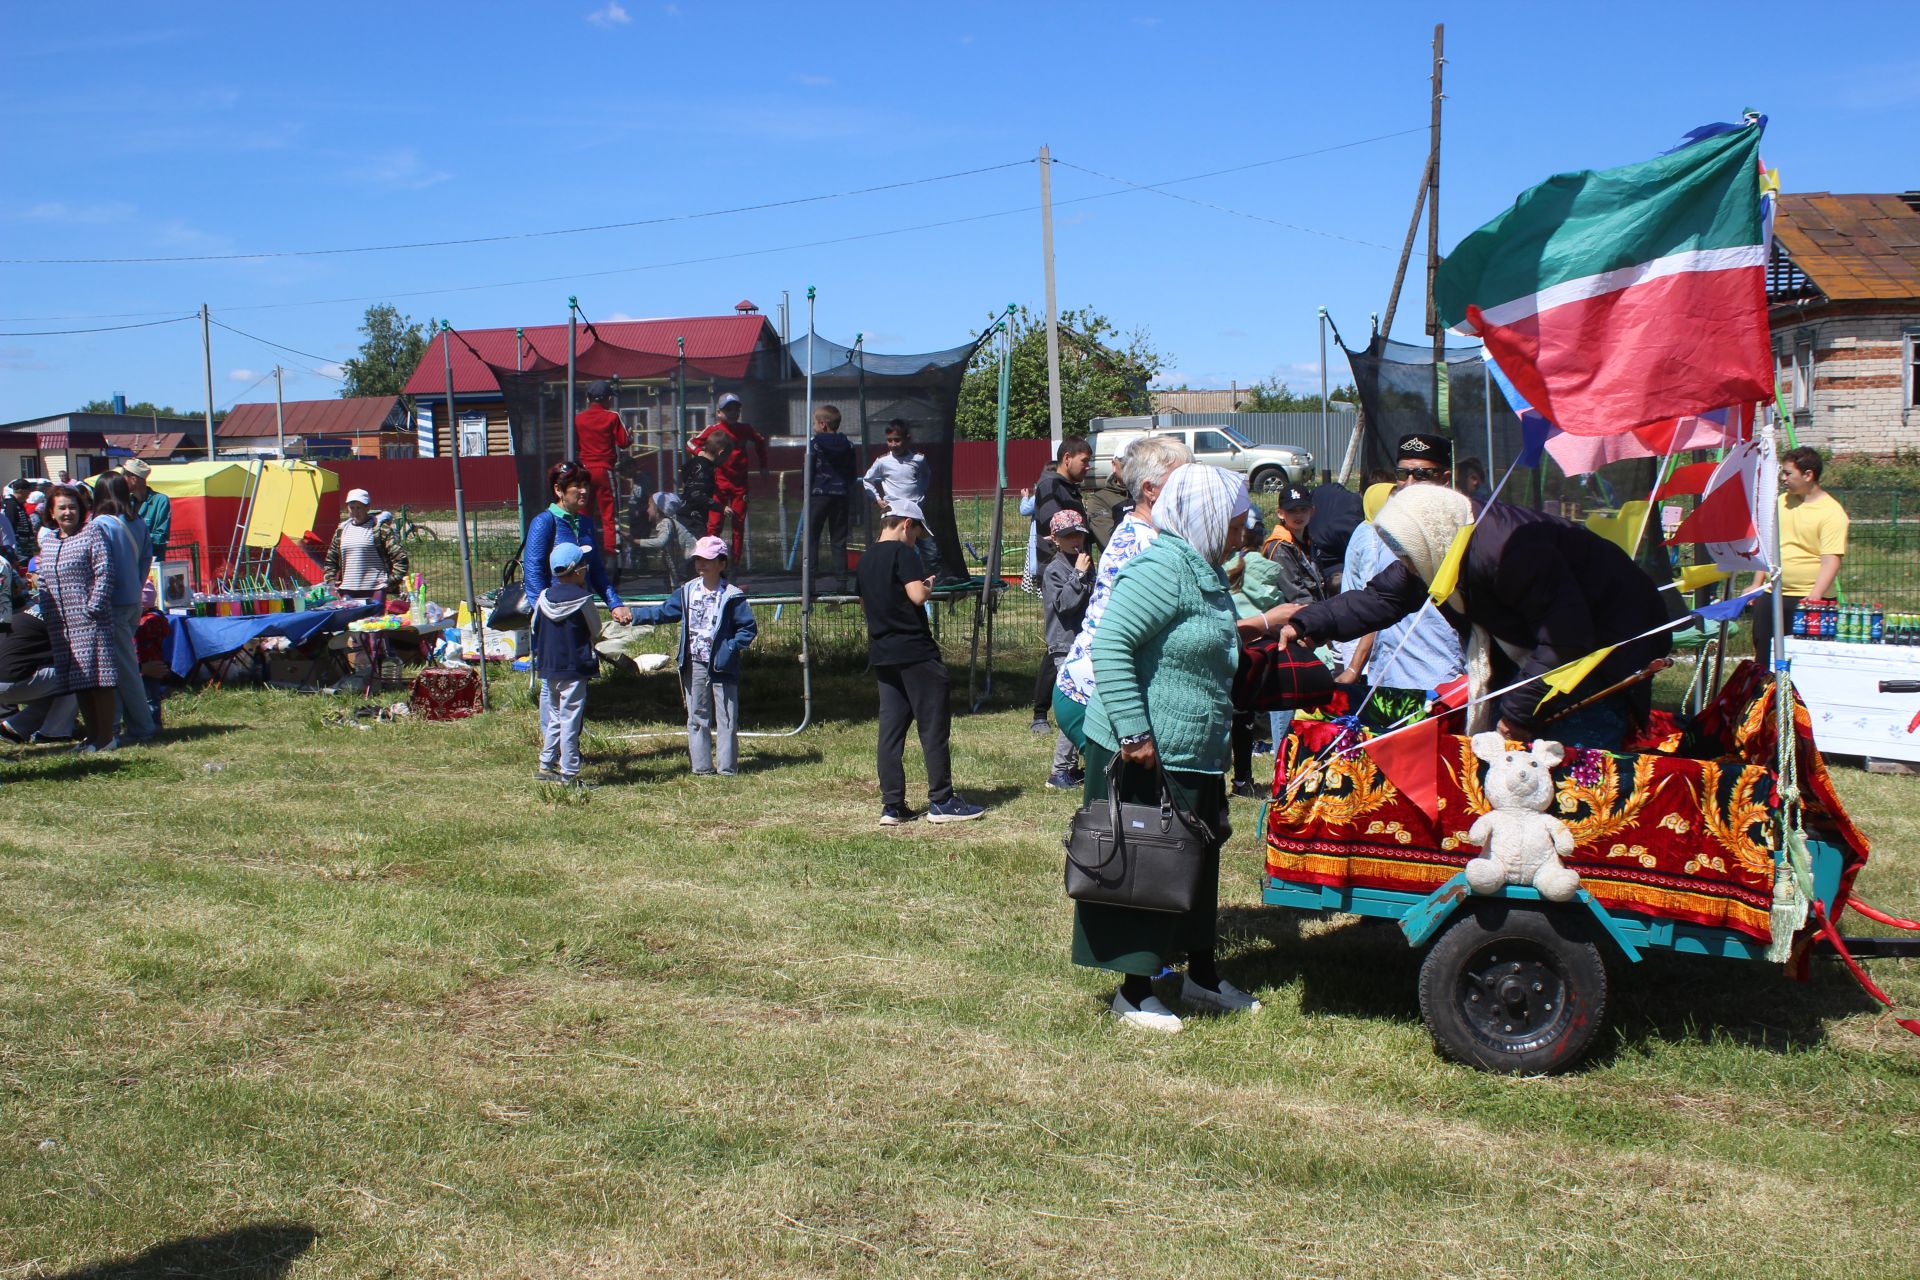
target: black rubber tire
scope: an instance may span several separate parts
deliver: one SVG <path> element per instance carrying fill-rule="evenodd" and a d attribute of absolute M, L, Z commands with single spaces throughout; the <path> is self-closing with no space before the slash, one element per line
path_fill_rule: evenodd
<path fill-rule="evenodd" d="M 1255 471 L 1250 478 L 1250 488 L 1254 493 L 1265 494 L 1277 493 L 1289 483 L 1287 473 L 1282 467 L 1262 467 Z"/>
<path fill-rule="evenodd" d="M 1419 1001 L 1423 1019 L 1439 1050 L 1452 1060 L 1487 1072 L 1538 1075 L 1563 1073 L 1577 1065 L 1592 1048 L 1606 1017 L 1609 987 L 1605 956 L 1582 921 L 1568 912 L 1538 909 L 1497 900 L 1476 902 L 1438 937 L 1426 955 L 1419 977 Z"/>

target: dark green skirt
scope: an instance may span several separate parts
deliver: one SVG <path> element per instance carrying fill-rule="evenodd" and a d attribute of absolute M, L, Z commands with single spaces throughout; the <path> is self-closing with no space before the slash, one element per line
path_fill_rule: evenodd
<path fill-rule="evenodd" d="M 1217 847 L 1208 852 L 1193 910 L 1182 914 L 1138 910 L 1104 904 L 1076 902 L 1071 955 L 1075 964 L 1150 977 L 1194 952 L 1211 952 L 1215 945 L 1220 852 Z M 1179 803 L 1216 828 L 1226 799 L 1223 776 L 1167 770 L 1167 777 Z M 1107 799 L 1106 769 L 1115 754 L 1090 739 L 1085 745 L 1085 802 Z M 1152 804 L 1159 799 L 1156 777 L 1149 771 L 1127 766 L 1120 776 L 1123 801 Z"/>

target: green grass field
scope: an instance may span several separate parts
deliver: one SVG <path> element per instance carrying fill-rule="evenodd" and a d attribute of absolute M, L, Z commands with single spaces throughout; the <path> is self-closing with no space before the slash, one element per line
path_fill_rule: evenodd
<path fill-rule="evenodd" d="M 616 736 L 675 728 L 673 678 L 613 677 L 593 690 L 586 798 L 539 789 L 524 678 L 496 688 L 496 714 L 458 724 L 328 725 L 329 700 L 235 690 L 171 701 L 166 744 L 85 761 L 39 749 L 5 752 L 0 865 L 0 1277 L 1164 1276 L 1847 1276 L 1907 1274 L 1920 1122 L 1920 1047 L 1826 962 L 1805 987 L 1738 962 L 1654 958 L 1619 977 L 1618 1017 L 1588 1070 L 1556 1079 L 1489 1078 L 1440 1061 L 1417 1017 L 1414 955 L 1391 930 L 1261 908 L 1250 802 L 1223 871 L 1223 970 L 1267 1002 L 1256 1017 L 1198 1018 L 1177 1038 L 1143 1039 L 1102 1016 L 1111 982 L 1069 964 L 1058 838 L 1074 801 L 1041 789 L 1048 745 L 1026 732 L 1029 671 L 1003 671 L 996 708 L 955 722 L 958 784 L 993 812 L 971 826 L 876 828 L 871 684 L 852 669 L 817 680 L 816 726 L 797 737 L 752 740 L 738 780 L 689 778 L 681 738 Z M 1839 770 L 1840 786 L 1877 848 L 1861 887 L 1884 908 L 1919 913 L 1916 782 Z M 800 708 L 792 656 L 769 650 L 754 666 L 744 699 L 751 728 L 791 728 Z M 1920 967 L 1879 959 L 1872 970 L 1895 994 L 1920 1004 Z"/>

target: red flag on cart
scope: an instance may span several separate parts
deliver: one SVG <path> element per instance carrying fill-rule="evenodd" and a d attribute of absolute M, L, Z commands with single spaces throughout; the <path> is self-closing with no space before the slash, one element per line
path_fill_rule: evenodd
<path fill-rule="evenodd" d="M 1393 785 L 1431 820 L 1437 819 L 1440 733 L 1441 723 L 1437 716 L 1366 742 L 1363 748 Z"/>

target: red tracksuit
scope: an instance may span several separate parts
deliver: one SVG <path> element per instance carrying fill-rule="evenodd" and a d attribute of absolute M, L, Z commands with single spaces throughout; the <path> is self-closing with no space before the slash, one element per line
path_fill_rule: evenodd
<path fill-rule="evenodd" d="M 689 452 L 699 453 L 706 440 L 716 432 L 725 432 L 734 440 L 734 448 L 718 463 L 715 481 L 715 500 L 708 517 L 708 536 L 719 536 L 728 512 L 733 516 L 730 546 L 731 557 L 737 562 L 741 556 L 743 529 L 747 508 L 749 467 L 746 451 L 749 442 L 754 446 L 760 467 L 765 470 L 769 460 L 767 440 L 753 427 L 743 422 L 730 425 L 722 421 L 710 425 L 689 442 Z"/>
<path fill-rule="evenodd" d="M 619 525 L 615 517 L 615 491 L 613 470 L 618 451 L 629 446 L 629 435 L 618 414 L 598 404 L 590 404 L 588 408 L 577 415 L 574 421 L 578 459 L 588 470 L 593 479 L 596 507 L 605 550 L 609 553 L 609 564 L 617 564 L 618 536 Z"/>

